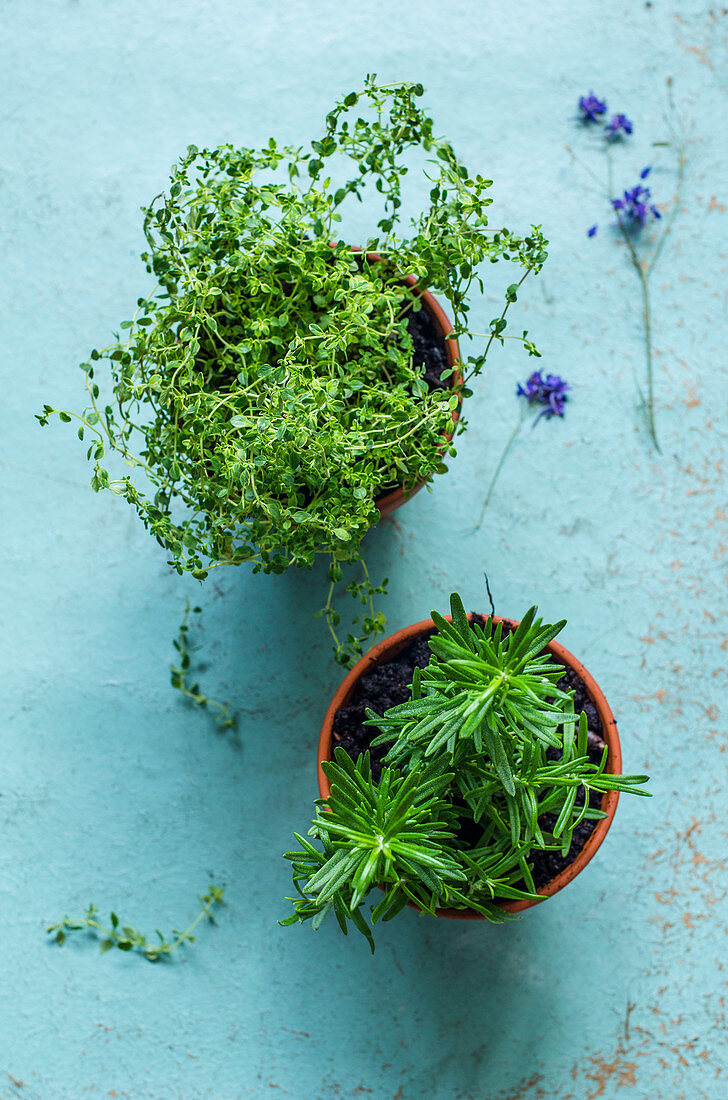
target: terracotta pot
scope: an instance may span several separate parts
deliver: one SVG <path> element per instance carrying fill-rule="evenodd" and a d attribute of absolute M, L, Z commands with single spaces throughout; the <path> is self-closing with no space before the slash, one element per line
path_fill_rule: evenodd
<path fill-rule="evenodd" d="M 429 314 L 439 335 L 444 340 L 449 367 L 453 367 L 461 361 L 457 340 L 446 340 L 447 335 L 453 331 L 451 323 L 441 306 L 429 291 L 415 291 L 422 300 L 423 307 Z M 425 481 L 419 481 L 406 493 L 401 486 L 377 498 L 375 502 L 382 518 L 386 518 L 423 488 Z M 441 454 L 445 449 L 445 443 L 449 443 L 452 438 L 455 425 L 458 421 L 463 398 L 459 395 L 459 404 L 452 414 L 453 430 L 445 434 Z M 463 384 L 464 378 L 462 370 L 458 369 L 451 375 L 450 388 L 457 392 Z M 404 281 L 411 287 L 417 287 L 417 278 L 411 274 L 406 276 Z M 378 253 L 367 253 L 367 259 L 376 263 L 382 259 Z M 359 247 L 354 247 L 353 251 L 361 251 Z"/>
<path fill-rule="evenodd" d="M 319 762 L 333 758 L 333 722 L 337 710 L 349 702 L 356 682 L 372 668 L 392 660 L 420 636 L 433 634 L 435 627 L 430 618 L 399 631 L 380 642 L 352 668 L 333 697 L 325 716 L 318 744 L 318 785 L 321 798 L 329 797 L 330 785 Z M 591 699 L 597 708 L 603 726 L 603 736 L 608 748 L 607 773 L 621 774 L 622 764 L 620 743 L 615 720 L 605 697 L 595 680 L 577 658 L 554 640 L 547 646 L 556 661 L 574 670 L 582 680 Z M 552 880 L 538 889 L 537 893 L 544 899 L 551 897 L 571 882 L 586 866 L 596 853 L 606 836 L 615 814 L 620 792 L 608 791 L 603 795 L 601 808 L 607 815 L 598 822 L 582 849 L 571 863 Z M 454 919 L 475 920 L 485 919 L 474 911 L 447 908 L 436 910 L 437 915 Z M 539 901 L 521 900 L 500 901 L 499 907 L 514 914 L 539 904 Z M 516 628 L 517 621 L 494 616 L 492 621 Z"/>

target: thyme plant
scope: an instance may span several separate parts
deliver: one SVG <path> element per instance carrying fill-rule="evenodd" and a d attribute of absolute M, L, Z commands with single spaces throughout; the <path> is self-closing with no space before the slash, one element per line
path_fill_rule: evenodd
<path fill-rule="evenodd" d="M 443 439 L 471 379 L 482 371 L 490 345 L 505 338 L 506 314 L 527 275 L 539 271 L 547 255 L 539 226 L 522 236 L 488 224 L 490 180 L 469 171 L 418 103 L 424 89 L 416 83 L 379 84 L 371 75 L 360 92 L 348 93 L 327 114 L 321 136 L 306 146 L 280 145 L 272 138 L 261 150 L 227 145 L 201 150 L 192 145 L 172 170 L 169 189 L 143 210 L 147 249 L 141 257 L 155 280 L 109 347 L 93 350 L 83 367 L 89 404 L 80 414 L 45 406 L 38 418 L 43 426 L 53 414 L 76 423 L 93 469 L 91 486 L 123 496 L 167 553 L 172 567 L 203 579 L 212 568 L 249 562 L 254 571 L 280 573 L 292 566 L 312 567 L 317 554 L 329 555 L 331 584 L 342 580 L 342 565 L 361 561 L 360 540 L 379 517 L 376 500 L 397 485 L 407 490 L 445 470 L 444 458 L 456 450 Z M 484 288 L 484 267 L 502 260 L 516 268 L 483 341 L 466 357 L 462 382 L 446 370 L 437 384 L 427 385 L 423 363 L 413 354 L 412 319 L 422 307 L 419 292 L 429 288 L 447 300 L 456 338 L 468 338 L 471 290 Z M 370 600 L 379 589 L 366 578 L 348 586 L 365 604 L 359 634 L 340 642 L 331 596 L 324 610 L 342 664 L 385 626 Z M 353 241 L 344 220 L 352 204 L 371 195 L 379 205 L 368 240 Z M 425 207 L 406 220 L 402 182 L 419 154 L 418 180 L 426 189 Z M 538 354 L 526 331 L 519 337 L 529 354 Z M 416 289 L 404 282 L 407 273 L 416 276 Z"/>
<path fill-rule="evenodd" d="M 332 789 L 328 798 L 319 800 L 309 835 L 320 847 L 296 833 L 300 849 L 287 854 L 298 895 L 293 912 L 279 923 L 288 925 L 310 919 L 316 929 L 331 910 L 345 933 L 349 919 L 374 947 L 372 930 L 363 910 L 364 898 L 377 885 L 384 893 L 371 912 L 371 925 L 393 918 L 408 902 L 432 916 L 438 906 L 471 909 L 494 923 L 508 918 L 498 901 L 536 898 L 530 858 L 536 850 L 555 850 L 567 857 L 578 824 L 605 816 L 587 797 L 611 790 L 641 794 L 648 776 L 607 774 L 607 747 L 597 764 L 589 758 L 587 715 L 574 713 L 574 694 L 557 686 L 565 670 L 545 649 L 566 623 L 544 625 L 532 607 L 512 633 L 488 619 L 483 627 L 468 620 L 458 595 L 451 596 L 452 623 L 433 611 L 436 632 L 428 642 L 433 655 L 425 670 L 415 669 L 409 701 L 378 715 L 368 710 L 368 722 L 379 731 L 370 743 L 390 745 L 378 783 L 373 780 L 368 751 L 354 762 L 339 745 L 334 760 L 321 763 Z"/>

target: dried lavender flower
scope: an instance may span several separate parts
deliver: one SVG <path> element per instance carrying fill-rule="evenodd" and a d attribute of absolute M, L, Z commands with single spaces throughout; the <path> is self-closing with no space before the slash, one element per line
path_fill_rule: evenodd
<path fill-rule="evenodd" d="M 578 106 L 581 113 L 581 118 L 583 122 L 598 121 L 600 115 L 604 115 L 607 110 L 607 102 L 600 100 L 592 91 L 586 96 L 581 96 L 578 102 Z"/>

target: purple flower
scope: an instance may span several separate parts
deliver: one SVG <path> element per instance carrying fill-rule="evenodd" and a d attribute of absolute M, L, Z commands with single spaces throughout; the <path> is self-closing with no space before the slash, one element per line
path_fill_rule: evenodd
<path fill-rule="evenodd" d="M 650 217 L 657 219 L 661 218 L 661 213 L 651 201 L 651 193 L 650 188 L 639 185 L 629 190 L 625 190 L 622 198 L 612 199 L 612 205 L 620 220 L 624 217 L 633 228 L 642 228 Z M 650 169 L 646 169 L 640 178 L 644 178 Z"/>
<path fill-rule="evenodd" d="M 581 119 L 585 122 L 598 120 L 598 116 L 603 115 L 607 109 L 606 101 L 602 101 L 591 91 L 588 96 L 581 96 L 578 102 L 578 106 L 581 113 Z"/>
<path fill-rule="evenodd" d="M 651 166 L 648 166 L 643 169 L 640 173 L 640 179 L 644 179 L 648 176 L 651 171 Z"/>
<path fill-rule="evenodd" d="M 587 232 L 587 236 L 591 238 L 595 236 L 597 232 L 598 226 L 596 225 L 592 225 Z"/>
<path fill-rule="evenodd" d="M 620 137 L 623 134 L 630 135 L 633 131 L 633 123 L 623 114 L 615 114 L 604 128 L 608 138 L 612 139 Z"/>
<path fill-rule="evenodd" d="M 530 405 L 543 405 L 542 410 L 536 420 L 544 416 L 549 419 L 555 416 L 564 416 L 567 393 L 571 388 L 566 381 L 557 375 L 549 374 L 544 378 L 540 371 L 535 371 L 529 377 L 524 385 L 517 384 L 517 396 L 525 397 Z"/>

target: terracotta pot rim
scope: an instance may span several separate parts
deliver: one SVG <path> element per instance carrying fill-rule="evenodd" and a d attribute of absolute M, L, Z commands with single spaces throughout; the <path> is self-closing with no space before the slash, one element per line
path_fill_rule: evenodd
<path fill-rule="evenodd" d="M 333 723 L 336 712 L 349 698 L 357 681 L 375 666 L 386 663 L 387 656 L 393 658 L 419 636 L 431 633 L 436 629 L 432 619 L 426 619 L 400 630 L 384 639 L 358 661 L 344 679 L 332 699 L 325 716 L 318 743 L 317 769 L 320 798 L 327 798 L 331 787 L 321 767 L 321 761 L 332 758 Z M 540 901 L 518 900 L 499 902 L 500 908 L 511 913 L 521 912 L 556 894 L 572 881 L 589 863 L 605 839 L 614 818 L 619 798 L 619 791 L 608 791 L 603 795 L 602 808 L 606 816 L 598 822 L 582 849 L 571 863 L 556 876 L 537 890 Z M 621 748 L 616 722 L 605 696 L 594 679 L 582 663 L 560 643 L 553 641 L 547 647 L 559 662 L 573 669 L 581 679 L 600 716 L 603 729 L 603 736 L 608 748 L 608 760 L 606 770 L 609 774 L 621 774 L 622 766 Z M 481 915 L 473 911 L 450 908 L 436 909 L 436 915 L 453 919 L 486 920 Z M 514 626 L 518 626 L 518 620 L 484 614 L 483 618 Z M 469 613 L 467 618 L 472 619 L 474 613 Z"/>

